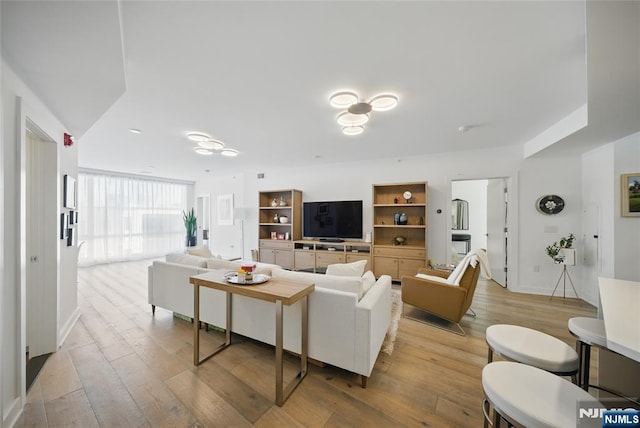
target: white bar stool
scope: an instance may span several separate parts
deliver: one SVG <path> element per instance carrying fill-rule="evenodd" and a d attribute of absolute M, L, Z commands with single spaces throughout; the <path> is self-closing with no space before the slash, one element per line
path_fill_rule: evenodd
<path fill-rule="evenodd" d="M 578 402 L 590 408 L 605 408 L 602 404 L 587 392 L 565 379 L 538 368 L 524 364 L 506 361 L 492 362 L 484 367 L 482 373 L 482 383 L 486 398 L 483 402 L 483 411 L 485 419 L 484 427 L 490 422 L 489 405 L 493 407 L 492 426 L 498 428 L 503 418 L 508 424 L 534 428 L 553 427 L 573 427 L 578 426 Z"/>
<path fill-rule="evenodd" d="M 572 335 L 576 336 L 576 348 L 579 358 L 578 385 L 582 387 L 587 392 L 589 388 L 590 356 L 591 354 L 591 346 L 597 346 L 606 348 L 606 335 L 604 321 L 596 318 L 580 317 L 575 317 L 568 320 L 568 328 Z"/>
<path fill-rule="evenodd" d="M 579 357 L 575 350 L 564 342 L 550 335 L 528 328 L 520 326 L 503 324 L 489 326 L 486 330 L 486 341 L 489 347 L 488 354 L 488 363 L 492 362 L 494 352 L 507 359 L 536 367 L 559 376 L 571 376 L 573 382 L 577 384 L 577 375 L 579 367 Z"/>

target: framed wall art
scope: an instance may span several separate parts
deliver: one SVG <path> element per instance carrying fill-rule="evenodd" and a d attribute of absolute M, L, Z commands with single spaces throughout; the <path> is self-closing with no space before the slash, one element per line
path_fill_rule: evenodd
<path fill-rule="evenodd" d="M 63 204 L 65 208 L 69 208 L 74 209 L 76 208 L 76 179 L 68 175 L 64 175 L 63 198 Z"/>
<path fill-rule="evenodd" d="M 621 215 L 625 217 L 640 217 L 640 172 L 637 173 L 621 174 Z"/>
<path fill-rule="evenodd" d="M 233 199 L 233 194 L 226 195 L 217 195 L 217 221 L 218 225 L 233 225 L 233 206 L 234 208 Z"/>

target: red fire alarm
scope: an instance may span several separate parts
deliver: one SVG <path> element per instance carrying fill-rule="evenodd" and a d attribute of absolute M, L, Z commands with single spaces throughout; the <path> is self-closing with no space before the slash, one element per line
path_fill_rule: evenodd
<path fill-rule="evenodd" d="M 64 133 L 64 146 L 72 146 L 73 144 L 73 139 L 72 135 L 68 134 L 69 133 Z"/>

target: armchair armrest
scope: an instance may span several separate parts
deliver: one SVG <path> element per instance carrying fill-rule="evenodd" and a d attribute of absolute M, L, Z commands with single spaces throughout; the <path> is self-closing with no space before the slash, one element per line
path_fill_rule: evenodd
<path fill-rule="evenodd" d="M 462 308 L 468 292 L 466 288 L 423 279 L 409 276 L 402 276 L 402 301 L 409 304 L 454 322 L 459 322 L 464 314 Z"/>
<path fill-rule="evenodd" d="M 427 268 L 420 268 L 418 272 L 419 273 L 434 276 L 436 276 L 447 279 L 450 276 L 451 272 L 446 271 Z"/>

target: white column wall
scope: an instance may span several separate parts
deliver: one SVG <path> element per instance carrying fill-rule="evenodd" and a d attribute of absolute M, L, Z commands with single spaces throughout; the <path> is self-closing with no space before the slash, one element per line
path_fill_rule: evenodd
<path fill-rule="evenodd" d="M 61 207 L 62 179 L 63 174 L 77 175 L 77 146 L 63 147 L 64 127 L 26 84 L 1 60 L 2 134 L 3 222 L 2 256 L 3 270 L 0 302 L 2 306 L 0 324 L 2 328 L 0 344 L 1 365 L 0 370 L 0 409 L 2 416 L 2 427 L 12 426 L 19 415 L 26 401 L 25 380 L 25 347 L 24 298 L 25 254 L 21 238 L 24 234 L 24 198 L 20 195 L 25 175 L 24 154 L 24 143 L 25 123 L 27 116 L 57 143 L 57 155 L 55 161 L 58 166 L 58 207 Z M 57 256 L 58 300 L 57 305 L 58 347 L 79 313 L 77 307 L 77 252 L 75 247 L 68 247 L 61 240 Z"/>

